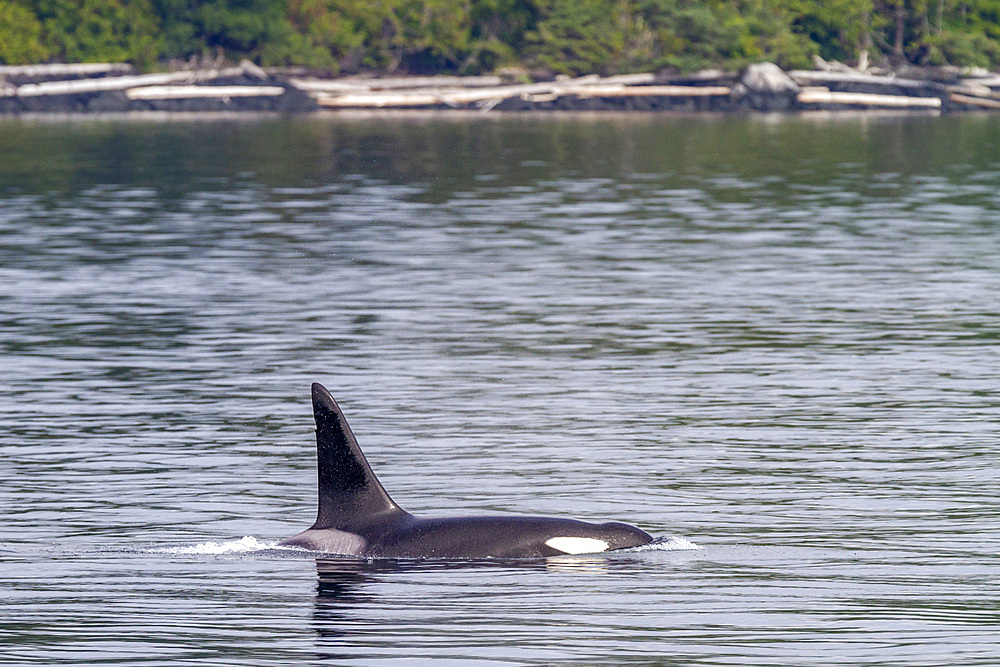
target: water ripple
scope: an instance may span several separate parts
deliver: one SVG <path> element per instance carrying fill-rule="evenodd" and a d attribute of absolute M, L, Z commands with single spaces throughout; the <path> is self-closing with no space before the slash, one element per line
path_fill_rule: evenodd
<path fill-rule="evenodd" d="M 273 664 L 400 660 L 508 662 L 679 662 L 687 664 L 994 664 L 1000 658 L 995 423 L 1000 262 L 997 118 L 709 119 L 648 117 L 400 119 L 201 120 L 170 123 L 103 118 L 83 123 L 0 121 L 0 230 L 0 432 L 4 620 L 0 663 Z M 386 489 L 414 514 L 528 513 L 630 521 L 663 538 L 634 552 L 517 563 L 374 562 L 321 558 L 276 547 L 314 519 L 315 470 L 308 385 L 318 379 L 333 389 Z"/>

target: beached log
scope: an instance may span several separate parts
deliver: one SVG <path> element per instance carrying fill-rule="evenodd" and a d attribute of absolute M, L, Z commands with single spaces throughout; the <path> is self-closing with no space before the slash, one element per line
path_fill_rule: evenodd
<path fill-rule="evenodd" d="M 731 88 L 727 86 L 680 86 L 666 85 L 632 86 L 596 85 L 583 87 L 578 90 L 562 91 L 566 94 L 571 94 L 581 98 L 600 97 L 692 97 L 725 96 L 731 94 Z"/>
<path fill-rule="evenodd" d="M 389 90 L 427 88 L 463 87 L 485 87 L 502 85 L 502 77 L 489 75 L 464 77 L 462 76 L 435 75 L 437 76 L 427 76 L 372 78 L 357 78 L 341 81 L 365 86 L 372 90 Z"/>
<path fill-rule="evenodd" d="M 118 74 L 132 74 L 135 70 L 134 66 L 124 63 L 51 63 L 49 64 L 19 65 L 0 65 L 0 77 L 39 77 L 62 76 L 73 76 L 77 77 Z"/>
<path fill-rule="evenodd" d="M 973 106 L 977 106 L 982 108 L 995 109 L 1000 109 L 1000 101 L 993 99 L 988 99 L 953 93 L 948 98 L 953 102 Z"/>
<path fill-rule="evenodd" d="M 468 104 L 496 99 L 505 99 L 522 95 L 541 94 L 551 93 L 557 84 L 553 82 L 481 88 L 462 89 L 456 88 L 390 92 L 372 91 L 362 91 L 330 96 L 320 96 L 317 100 L 321 106 L 347 108 L 418 107 Z"/>
<path fill-rule="evenodd" d="M 348 81 L 359 84 L 366 84 L 369 89 L 376 90 L 386 90 L 447 87 L 478 87 L 497 86 L 503 83 L 501 77 L 492 75 L 474 76 L 459 76 L 438 75 L 434 76 L 427 76 L 371 78 L 356 78 Z"/>
<path fill-rule="evenodd" d="M 288 80 L 291 85 L 309 94 L 340 93 L 368 92 L 372 90 L 368 84 L 352 80 L 334 79 L 335 80 L 320 79 L 292 78 Z"/>
<path fill-rule="evenodd" d="M 1000 99 L 1000 92 L 994 91 L 991 87 L 976 85 L 961 85 L 959 86 L 949 86 L 945 89 L 950 93 L 975 97 L 993 98 Z"/>
<path fill-rule="evenodd" d="M 932 82 L 913 79 L 905 79 L 892 76 L 866 74 L 858 72 L 818 71 L 794 70 L 788 72 L 789 77 L 799 85 L 839 83 L 876 85 L 878 86 L 913 87 L 923 88 L 936 85 Z"/>
<path fill-rule="evenodd" d="M 624 74 L 601 77 L 594 75 L 590 75 L 573 79 L 556 80 L 556 84 L 587 85 L 638 85 L 651 83 L 656 80 L 656 75 L 652 73 L 635 73 L 631 74 Z"/>
<path fill-rule="evenodd" d="M 30 84 L 24 84 L 18 87 L 17 95 L 21 97 L 28 97 L 50 95 L 60 95 L 97 92 L 113 90 L 122 90 L 138 86 L 162 84 L 188 80 L 191 74 L 187 72 L 176 72 L 172 73 L 164 73 L 91 79 L 53 81 Z"/>
<path fill-rule="evenodd" d="M 543 103 L 555 101 L 561 96 L 559 93 L 547 92 L 549 93 L 538 93 L 534 94 L 526 93 L 519 96 L 524 100 L 533 103 Z M 502 98 L 493 98 L 485 105 L 481 109 L 486 111 L 490 110 L 503 100 Z"/>
<path fill-rule="evenodd" d="M 691 82 L 696 81 L 702 82 L 709 81 L 733 80 L 734 76 L 721 70 L 715 69 L 704 69 L 698 71 L 682 75 L 675 75 L 667 77 L 666 80 L 675 83 L 681 81 Z"/>
<path fill-rule="evenodd" d="M 989 75 L 991 76 L 977 77 L 969 77 L 962 79 L 961 84 L 966 85 L 984 86 L 992 88 L 995 87 L 1000 87 L 1000 75 Z"/>
<path fill-rule="evenodd" d="M 862 93 L 824 91 L 813 89 L 807 89 L 800 92 L 797 97 L 798 102 L 804 104 L 828 104 L 879 107 L 910 108 L 939 108 L 943 105 L 939 97 L 916 97 Z"/>
<path fill-rule="evenodd" d="M 383 93 L 359 92 L 333 96 L 321 96 L 316 99 L 319 106 L 335 108 L 360 108 L 419 107 L 436 106 L 445 104 L 440 95 L 433 92 L 419 93 Z"/>
<path fill-rule="evenodd" d="M 302 78 L 292 78 L 290 84 L 308 93 L 342 93 L 404 89 L 411 90 L 429 88 L 500 86 L 503 80 L 498 76 L 466 76 L 443 76 L 417 77 L 370 78 L 346 78 L 330 80 Z"/>
<path fill-rule="evenodd" d="M 192 71 L 183 71 L 126 76 L 44 82 L 31 84 L 24 84 L 18 87 L 17 95 L 21 97 L 91 93 L 116 90 L 124 90 L 140 87 L 184 82 L 205 81 L 219 78 L 245 75 L 246 71 L 244 67 L 236 67 L 216 70 Z"/>
<path fill-rule="evenodd" d="M 214 86 L 181 85 L 177 86 L 150 86 L 128 89 L 125 96 L 131 100 L 158 100 L 179 99 L 212 98 L 254 97 L 277 96 L 285 94 L 285 88 L 277 86 Z"/>
<path fill-rule="evenodd" d="M 978 97 L 988 97 L 993 96 L 994 92 L 990 87 L 975 85 L 950 85 L 945 87 L 947 92 Z"/>
<path fill-rule="evenodd" d="M 265 70 L 248 59 L 243 59 L 239 64 L 238 69 L 242 70 L 242 73 L 246 76 L 262 80 L 267 79 L 269 76 Z"/>

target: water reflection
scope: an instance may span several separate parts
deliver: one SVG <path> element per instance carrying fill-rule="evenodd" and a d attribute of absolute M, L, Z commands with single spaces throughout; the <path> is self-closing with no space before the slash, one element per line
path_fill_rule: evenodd
<path fill-rule="evenodd" d="M 156 632 L 164 663 L 233 662 L 234 627 L 253 664 L 294 664 L 316 658 L 316 648 L 367 663 L 395 658 L 594 663 L 690 658 L 690 662 L 800 664 L 807 654 L 824 663 L 910 661 L 996 664 L 997 446 L 997 327 L 1000 116 L 858 121 L 638 118 L 308 121 L 163 123 L 95 121 L 73 125 L 0 121 L 0 347 L 3 358 L 0 488 L 17 502 L 0 527 L 2 542 L 32 562 L 17 584 L 27 619 L 18 636 L 66 638 L 35 654 L 37 664 L 65 661 L 68 646 L 97 649 L 80 659 L 104 662 L 117 637 L 78 620 L 97 617 L 146 641 Z M 704 543 L 779 548 L 785 556 L 768 564 L 758 549 L 737 558 L 665 554 L 520 563 L 317 562 L 317 576 L 264 560 L 171 562 L 135 573 L 135 587 L 157 591 L 129 607 L 115 554 L 95 556 L 95 576 L 71 578 L 79 595 L 68 601 L 52 576 L 72 570 L 39 547 L 282 535 L 314 517 L 315 452 L 304 389 L 314 380 L 335 388 L 387 489 L 416 514 L 450 509 L 618 519 Z M 977 610 L 947 606 L 958 599 L 977 600 Z"/>
<path fill-rule="evenodd" d="M 400 559 L 365 559 L 334 557 L 316 558 L 317 584 L 313 620 L 314 631 L 320 640 L 316 656 L 322 661 L 358 658 L 349 648 L 356 645 L 352 637 L 371 636 L 374 630 L 368 621 L 373 615 L 383 619 L 383 624 L 374 631 L 383 634 L 381 641 L 389 641 L 393 632 L 407 632 L 407 626 L 427 621 L 406 616 L 394 623 L 385 622 L 387 614 L 399 614 L 398 589 L 409 587 L 421 588 L 438 584 L 450 588 L 455 600 L 449 604 L 461 623 L 467 622 L 478 613 L 476 602 L 490 595 L 487 591 L 495 584 L 501 596 L 504 589 L 524 588 L 527 577 L 537 587 L 545 585 L 536 578 L 551 575 L 587 580 L 592 577 L 602 580 L 649 567 L 638 555 L 616 554 L 608 556 L 594 555 L 564 556 L 541 559 L 420 560 Z M 454 593 L 466 589 L 466 594 Z"/>
<path fill-rule="evenodd" d="M 336 640 L 351 634 L 352 613 L 358 605 L 369 600 L 372 595 L 363 589 L 376 573 L 394 570 L 381 562 L 343 558 L 324 558 L 316 560 L 317 584 L 315 604 L 313 614 L 313 625 L 318 637 L 324 640 Z M 336 651 L 340 644 L 335 641 L 320 641 L 317 646 L 317 658 L 321 661 L 345 659 L 350 655 Z"/>

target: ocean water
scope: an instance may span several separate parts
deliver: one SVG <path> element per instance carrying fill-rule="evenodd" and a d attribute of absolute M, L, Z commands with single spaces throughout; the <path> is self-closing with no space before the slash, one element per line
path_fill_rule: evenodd
<path fill-rule="evenodd" d="M 374 116 L 0 119 L 0 663 L 9 664 L 261 665 L 407 663 L 769 665 L 993 665 L 1000 662 L 1000 120 L 994 116 L 747 116 L 388 114 Z M 278 547 L 278 541 L 309 526 L 315 514 L 315 454 L 309 388 L 322 381 L 339 401 L 377 475 L 398 504 L 418 515 L 525 513 L 632 522 L 658 537 L 653 547 L 624 552 L 522 561 L 353 560 Z"/>

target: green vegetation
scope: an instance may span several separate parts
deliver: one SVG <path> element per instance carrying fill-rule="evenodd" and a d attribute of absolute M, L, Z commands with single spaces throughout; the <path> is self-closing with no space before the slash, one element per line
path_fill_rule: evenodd
<path fill-rule="evenodd" d="M 508 66 L 566 74 L 627 72 L 668 68 L 687 70 L 709 66 L 735 68 L 752 61 L 769 60 L 784 66 L 808 66 L 813 54 L 855 65 L 858 61 L 1000 67 L 1000 0 L 203 0 L 0 0 L 0 63 L 15 64 L 55 61 L 130 61 L 148 69 L 172 59 L 248 58 L 262 65 L 303 65 L 335 71 L 438 72 L 473 74 Z"/>

